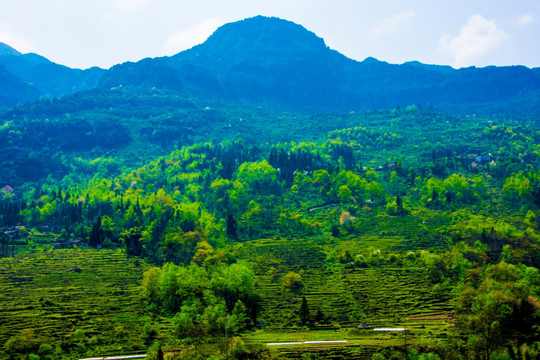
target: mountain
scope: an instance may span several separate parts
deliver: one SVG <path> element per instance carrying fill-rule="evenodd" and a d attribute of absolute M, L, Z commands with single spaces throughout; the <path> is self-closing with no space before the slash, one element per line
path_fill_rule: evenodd
<path fill-rule="evenodd" d="M 371 58 L 360 61 L 353 60 L 328 47 L 324 40 L 300 25 L 282 19 L 259 16 L 224 25 L 217 30 L 204 43 L 170 57 L 149 58 L 136 62 L 128 62 L 114 66 L 107 71 L 97 68 L 78 70 L 56 64 L 37 54 L 23 54 L 0 42 L 0 65 L 17 77 L 19 92 L 23 82 L 29 87 L 19 98 L 16 91 L 2 102 L 0 106 L 7 107 L 42 96 L 57 97 L 97 87 L 103 91 L 125 86 L 135 89 L 159 89 L 175 92 L 182 97 L 229 101 L 268 102 L 309 113 L 338 111 L 365 110 L 417 104 L 431 104 L 443 110 L 464 113 L 496 113 L 518 111 L 524 113 L 540 113 L 540 71 L 521 66 L 452 69 L 448 66 L 427 65 L 414 61 L 398 65 Z M 7 82 L 0 84 L 0 90 L 5 93 L 10 92 Z"/>
<path fill-rule="evenodd" d="M 22 54 L 13 48 L 6 44 L 2 42 L 0 42 L 0 56 L 17 56 L 22 55 Z"/>
<path fill-rule="evenodd" d="M 0 66 L 0 108 L 6 108 L 15 104 L 36 99 L 40 96 L 41 92 L 37 89 L 11 73 L 2 66 Z"/>
<path fill-rule="evenodd" d="M 471 111 L 501 111 L 501 103 L 517 104 L 522 99 L 527 102 L 537 98 L 540 91 L 540 80 L 537 69 L 530 69 L 523 66 L 454 69 L 448 66 L 428 65 L 413 61 L 396 66 L 370 57 L 361 62 L 350 59 L 326 46 L 323 40 L 301 26 L 282 19 L 258 16 L 219 27 L 204 43 L 171 57 L 148 59 L 135 63 L 126 63 L 114 66 L 100 78 L 100 87 L 109 88 L 125 85 L 173 89 L 188 94 L 196 94 L 254 101 L 270 100 L 280 104 L 312 111 L 340 111 L 359 110 L 422 103 L 429 103 L 446 110 Z M 532 111 L 537 111 L 539 106 L 533 106 Z"/>
<path fill-rule="evenodd" d="M 301 26 L 284 20 L 259 16 L 238 22 L 227 24 L 219 28 L 207 41 L 200 45 L 169 58 L 147 59 L 137 63 L 126 63 L 114 67 L 104 74 L 100 81 L 100 86 L 108 88 L 124 84 L 137 85 L 132 80 L 148 73 L 148 69 L 152 66 L 162 74 L 169 72 L 175 75 L 166 77 L 169 81 L 166 86 L 171 89 L 174 84 L 186 92 L 216 95 L 220 97 L 254 100 L 269 99 L 284 104 L 291 104 L 309 107 L 322 101 L 334 106 L 339 106 L 340 102 L 339 96 L 345 69 L 354 65 L 355 61 L 327 48 L 323 40 Z M 145 85 L 141 80 L 138 85 Z M 148 82 L 148 77 L 142 77 Z M 151 85 L 158 83 L 154 80 Z"/>
<path fill-rule="evenodd" d="M 425 109 L 433 109 L 469 114 L 509 115 L 517 121 L 523 118 L 517 115 L 540 114 L 540 83 L 538 70 L 521 66 L 454 69 L 450 67 L 410 62 L 399 65 L 391 64 L 371 58 L 358 62 L 328 48 L 323 40 L 299 25 L 278 18 L 255 17 L 220 27 L 206 42 L 174 56 L 143 60 L 116 65 L 102 74 L 97 87 L 53 99 L 45 98 L 0 112 L 0 162 L 4 169 L 0 180 L 10 184 L 20 184 L 50 175 L 59 179 L 83 159 L 114 158 L 117 165 L 132 167 L 186 145 L 209 141 L 217 143 L 241 139 L 248 144 L 320 140 L 331 130 L 358 126 L 358 119 L 334 114 L 361 110 L 407 108 L 412 104 L 420 104 Z M 0 101 L 13 103 L 43 94 L 38 88 L 0 66 L 0 87 L 11 86 L 14 92 L 0 91 L 4 96 L 19 96 L 19 100 L 0 97 Z M 22 55 L 4 47 L 0 58 L 10 58 L 20 69 L 42 65 L 73 74 L 73 69 L 63 68 L 35 54 Z M 81 73 L 95 79 L 101 69 L 90 70 Z M 334 115 L 314 116 L 321 113 L 330 113 Z"/>
<path fill-rule="evenodd" d="M 18 103 L 36 99 L 40 96 L 53 97 L 58 97 L 76 92 L 93 88 L 97 85 L 99 78 L 105 70 L 95 67 L 86 70 L 74 69 L 52 62 L 44 57 L 34 53 L 22 54 L 8 45 L 0 42 L 0 66 L 17 78 L 19 83 L 26 83 L 28 88 L 32 88 L 33 90 L 28 90 L 26 95 L 33 94 L 28 96 L 23 95 L 19 97 L 13 96 L 1 103 L 0 106 L 12 106 Z M 4 93 L 9 92 L 12 85 L 2 82 L 0 85 L 0 91 Z"/>

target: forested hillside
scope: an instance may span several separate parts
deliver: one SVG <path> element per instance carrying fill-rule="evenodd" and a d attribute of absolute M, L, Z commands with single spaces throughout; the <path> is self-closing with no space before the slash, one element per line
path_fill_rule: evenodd
<path fill-rule="evenodd" d="M 403 343 L 391 337 L 376 337 L 353 329 L 364 321 L 379 327 L 407 326 L 411 331 L 409 345 L 417 352 L 431 352 L 446 359 L 452 354 L 515 352 L 535 357 L 538 269 L 540 258 L 538 227 L 540 198 L 539 157 L 539 130 L 533 120 L 448 115 L 429 108 L 412 107 L 343 115 L 322 115 L 309 118 L 311 124 L 347 123 L 350 127 L 329 131 L 323 140 L 306 133 L 307 141 L 254 144 L 240 139 L 183 146 L 138 168 L 125 168 L 114 155 L 90 161 L 80 158 L 60 182 L 51 176 L 38 187 L 4 185 L 0 213 L 3 229 L 1 252 L 6 257 L 38 252 L 50 255 L 71 250 L 53 250 L 64 247 L 114 248 L 154 266 L 145 272 L 137 302 L 144 307 L 145 322 L 126 330 L 134 350 L 149 347 L 187 356 L 227 353 L 221 345 L 226 327 L 229 336 L 240 336 L 228 351 L 239 356 L 273 356 L 255 345 L 286 340 L 284 330 L 303 340 L 344 337 L 350 345 L 326 348 L 279 348 L 279 353 L 293 358 L 302 352 L 317 354 L 332 351 L 363 359 L 379 352 L 394 357 L 404 356 Z M 59 334 L 36 332 L 28 345 L 17 347 L 27 323 L 13 324 L 3 332 L 5 356 L 38 351 L 40 341 L 50 344 L 63 340 L 54 357 L 69 352 L 82 357 L 113 350 L 115 345 L 101 336 L 84 318 Z M 12 267 L 2 277 L 5 288 L 21 283 L 21 272 Z M 73 349 L 73 332 L 82 327 L 89 329 L 80 338 L 83 344 Z M 146 327 L 145 338 L 131 332 Z M 485 338 L 484 328 L 490 327 L 493 338 Z"/>

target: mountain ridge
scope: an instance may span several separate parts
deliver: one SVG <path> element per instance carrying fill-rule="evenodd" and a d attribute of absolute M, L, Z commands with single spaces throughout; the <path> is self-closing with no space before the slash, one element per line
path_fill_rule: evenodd
<path fill-rule="evenodd" d="M 524 112 L 540 112 L 540 107 L 533 104 L 540 98 L 540 69 L 521 66 L 452 68 L 446 65 L 433 65 L 412 61 L 401 64 L 392 64 L 370 57 L 360 61 L 351 59 L 327 46 L 322 38 L 297 23 L 274 17 L 257 16 L 221 26 L 203 43 L 169 57 L 146 58 L 136 62 L 125 62 L 106 70 L 95 67 L 84 70 L 74 69 L 56 64 L 37 54 L 23 54 L 6 44 L 0 44 L 0 64 L 17 78 L 17 86 L 8 82 L 0 84 L 1 92 L 17 94 L 12 88 L 22 89 L 21 82 L 34 89 L 4 99 L 0 106 L 6 108 L 43 96 L 54 98 L 94 88 L 107 89 L 123 86 L 166 89 L 178 92 L 181 96 L 257 102 L 266 101 L 312 113 L 334 111 L 365 110 L 415 104 L 431 104 L 445 111 L 474 112 L 498 112 L 510 106 Z"/>
<path fill-rule="evenodd" d="M 454 69 L 448 66 L 422 64 L 416 61 L 400 64 L 390 64 L 370 57 L 359 62 L 329 48 L 322 39 L 300 25 L 283 19 L 258 16 L 223 25 L 216 30 L 205 42 L 170 57 L 163 57 L 116 65 L 103 74 L 99 83 L 100 88 L 110 88 L 122 85 L 160 87 L 177 90 L 186 94 L 193 92 L 207 95 L 254 101 L 273 100 L 284 105 L 317 111 L 339 111 L 360 110 L 416 103 L 429 103 L 450 111 L 454 105 L 465 112 L 478 110 L 476 104 L 488 110 L 497 108 L 500 101 L 514 101 L 525 93 L 540 94 L 540 79 L 538 72 L 523 66 L 471 68 Z M 157 81 L 158 77 L 168 81 Z"/>
<path fill-rule="evenodd" d="M 38 54 L 32 53 L 23 54 L 12 47 L 4 43 L 0 43 L 0 65 L 3 69 L 11 74 L 10 81 L 0 82 L 0 92 L 7 93 L 13 93 L 13 89 L 22 87 L 21 83 L 27 84 L 25 86 L 34 90 L 24 92 L 21 96 L 4 97 L 0 103 L 0 107 L 10 107 L 24 102 L 36 100 L 42 96 L 53 98 L 74 93 L 80 91 L 95 88 L 99 79 L 105 70 L 95 67 L 83 70 L 70 68 L 63 65 L 57 64 Z"/>
<path fill-rule="evenodd" d="M 15 56 L 22 55 L 21 53 L 12 47 L 7 44 L 3 42 L 0 42 L 0 56 L 4 56 L 8 55 L 11 56 Z"/>

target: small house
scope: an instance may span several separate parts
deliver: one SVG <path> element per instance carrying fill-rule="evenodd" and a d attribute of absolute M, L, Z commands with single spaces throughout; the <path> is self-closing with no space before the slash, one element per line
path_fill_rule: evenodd
<path fill-rule="evenodd" d="M 4 234 L 7 238 L 12 239 L 20 239 L 26 236 L 27 234 L 26 230 L 22 227 L 20 226 L 16 226 L 18 227 L 11 227 L 5 231 L 4 230 Z"/>

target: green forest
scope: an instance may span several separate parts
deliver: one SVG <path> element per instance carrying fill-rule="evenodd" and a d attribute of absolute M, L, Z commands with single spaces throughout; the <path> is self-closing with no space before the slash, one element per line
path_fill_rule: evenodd
<path fill-rule="evenodd" d="M 540 357 L 540 229 L 540 130 L 534 117 L 502 115 L 453 115 L 420 105 L 348 114 L 331 113 L 311 116 L 238 106 L 234 112 L 185 107 L 181 114 L 154 117 L 153 131 L 103 118 L 97 111 L 71 117 L 71 127 L 81 127 L 79 138 L 57 129 L 59 142 L 37 128 L 46 120 L 9 121 L 14 112 L 43 113 L 46 101 L 26 109 L 16 108 L 3 115 L 5 122 L 0 128 L 0 139 L 29 155 L 26 161 L 3 154 L 0 201 L 0 300 L 0 359 L 75 359 L 146 353 L 149 359 L 535 359 Z M 195 119 L 184 137 L 166 129 L 184 118 Z M 244 135 L 239 124 L 226 125 L 242 113 L 251 114 Z M 52 129 L 65 114 L 49 113 Z M 403 332 L 378 332 L 377 328 L 405 328 Z M 280 127 L 264 128 L 275 119 L 280 119 Z M 222 119 L 225 130 L 207 119 Z"/>

